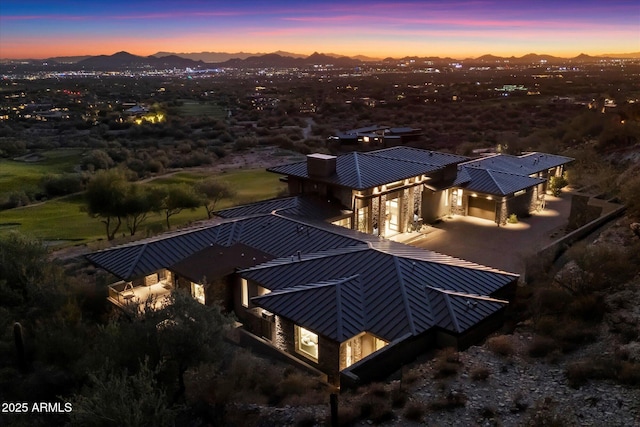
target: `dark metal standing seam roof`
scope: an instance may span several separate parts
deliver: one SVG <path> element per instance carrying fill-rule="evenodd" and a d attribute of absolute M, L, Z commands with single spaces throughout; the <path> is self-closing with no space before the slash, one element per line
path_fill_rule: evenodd
<path fill-rule="evenodd" d="M 204 280 L 209 283 L 214 279 L 226 276 L 232 273 L 239 268 L 248 268 L 272 260 L 273 256 L 240 243 L 237 243 L 230 246 L 212 245 L 201 250 L 171 266 L 172 271 L 192 281 L 197 282 Z"/>
<path fill-rule="evenodd" d="M 318 227 L 295 220 L 275 215 L 266 215 L 257 217 L 232 220 L 211 226 L 177 232 L 88 254 L 86 258 L 96 265 L 125 280 L 143 276 L 163 268 L 167 268 L 211 245 L 231 246 L 235 243 L 242 243 L 276 258 L 298 253 L 311 253 L 333 249 L 362 245 L 363 241 L 356 238 L 357 233 L 343 233 L 341 228 L 335 226 L 330 230 L 328 226 Z"/>
<path fill-rule="evenodd" d="M 470 179 L 470 180 L 461 186 L 468 190 L 493 195 L 504 196 L 526 189 L 545 182 L 545 180 L 540 178 L 533 178 L 526 175 L 516 175 L 516 174 L 465 166 L 464 168 Z"/>
<path fill-rule="evenodd" d="M 358 275 L 307 285 L 293 287 L 252 298 L 253 302 L 270 311 L 275 312 L 284 317 L 298 320 L 298 323 L 318 333 L 337 341 L 341 342 L 356 335 L 364 330 L 366 323 L 366 311 L 364 305 L 364 298 L 360 277 Z"/>
<path fill-rule="evenodd" d="M 439 327 L 454 333 L 463 333 L 470 328 L 505 307 L 507 302 L 501 300 L 473 295 L 467 295 L 430 287 L 426 287 L 425 291 L 434 302 L 434 307 L 438 308 L 434 315 L 435 324 Z"/>
<path fill-rule="evenodd" d="M 290 289 L 304 290 L 308 293 L 315 283 L 325 283 L 342 280 L 341 278 L 358 276 L 363 285 L 364 305 L 367 314 L 365 328 L 357 332 L 368 331 L 388 341 L 396 339 L 408 333 L 416 335 L 436 326 L 458 333 L 466 330 L 475 320 L 479 321 L 504 306 L 504 302 L 487 297 L 479 297 L 478 294 L 490 295 L 516 280 L 518 276 L 459 260 L 459 265 L 455 265 L 456 259 L 436 254 L 429 260 L 410 258 L 383 252 L 369 247 L 355 247 L 348 250 L 336 250 L 326 254 L 318 253 L 307 257 L 278 259 L 240 271 L 241 276 L 274 291 L 266 296 L 253 299 L 256 304 L 285 317 L 318 333 L 323 333 L 305 322 L 307 313 L 286 307 L 290 299 L 280 301 L 281 292 Z M 315 298 L 309 306 L 314 314 L 314 325 L 325 325 L 330 321 L 336 302 Z M 342 312 L 353 310 L 359 313 L 360 307 L 343 307 Z M 467 299 L 473 302 L 466 304 Z"/>
<path fill-rule="evenodd" d="M 336 173 L 326 177 L 309 177 L 306 161 L 271 168 L 267 169 L 268 171 L 327 183 L 358 190 L 362 190 L 433 172 L 441 168 L 443 166 L 381 156 L 371 153 L 354 152 L 338 156 L 336 160 Z"/>
<path fill-rule="evenodd" d="M 461 162 L 469 160 L 469 157 L 452 154 L 407 147 L 398 146 L 400 147 L 394 147 L 368 152 L 368 154 L 380 157 L 417 162 L 429 165 L 438 166 L 442 167 L 453 164 L 457 164 Z"/>
<path fill-rule="evenodd" d="M 307 220 L 326 220 L 344 215 L 350 212 L 345 210 L 339 203 L 328 201 L 324 198 L 312 195 L 301 195 L 292 197 L 272 199 L 226 209 L 214 212 L 216 215 L 225 218 L 238 218 L 255 215 L 262 215 L 270 213 L 276 213 L 291 218 L 297 218 Z"/>
<path fill-rule="evenodd" d="M 293 208 L 297 206 L 297 197 L 291 197 L 272 199 L 266 200 L 244 205 L 221 210 L 215 212 L 216 215 L 223 218 L 238 218 L 253 215 L 258 215 L 267 214 L 275 211 L 279 211 Z"/>
<path fill-rule="evenodd" d="M 481 168 L 482 169 L 498 171 L 521 175 L 531 175 L 558 166 L 569 163 L 574 160 L 568 157 L 544 153 L 535 152 L 520 156 L 516 156 L 504 154 L 499 154 L 469 161 L 461 164 L 464 166 Z"/>

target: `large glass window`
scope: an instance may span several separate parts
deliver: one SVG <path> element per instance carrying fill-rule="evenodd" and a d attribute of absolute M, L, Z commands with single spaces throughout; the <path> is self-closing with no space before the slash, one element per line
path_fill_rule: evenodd
<path fill-rule="evenodd" d="M 366 206 L 357 210 L 357 229 L 358 231 L 367 232 L 368 226 L 368 216 L 369 208 L 370 207 Z"/>
<path fill-rule="evenodd" d="M 341 348 L 340 370 L 344 369 L 354 364 L 373 353 L 381 349 L 389 343 L 371 334 L 364 332 L 342 343 Z"/>
<path fill-rule="evenodd" d="M 392 233 L 390 234 L 396 233 L 400 231 L 400 218 L 399 199 L 397 198 L 386 200 L 386 220 L 385 225 L 387 232 L 387 234 Z"/>
<path fill-rule="evenodd" d="M 295 328 L 296 350 L 299 353 L 317 362 L 318 360 L 318 335 L 302 327 L 296 325 Z"/>
<path fill-rule="evenodd" d="M 241 294 L 242 304 L 244 307 L 248 307 L 249 302 L 249 298 L 248 283 L 246 279 L 241 279 Z"/>
<path fill-rule="evenodd" d="M 205 304 L 205 289 L 204 285 L 191 282 L 191 293 L 194 299 L 195 299 L 202 304 Z"/>

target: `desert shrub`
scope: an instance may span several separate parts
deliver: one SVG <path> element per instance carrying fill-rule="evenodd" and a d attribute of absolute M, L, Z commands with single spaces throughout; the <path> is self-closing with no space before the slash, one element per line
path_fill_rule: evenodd
<path fill-rule="evenodd" d="M 401 408 L 405 406 L 407 399 L 407 392 L 401 389 L 395 389 L 391 391 L 391 404 L 393 408 Z"/>
<path fill-rule="evenodd" d="M 595 368 L 592 363 L 583 361 L 570 363 L 566 368 L 565 374 L 567 378 L 569 385 L 574 388 L 578 388 L 582 385 L 586 383 L 594 374 L 594 370 Z"/>
<path fill-rule="evenodd" d="M 636 251 L 620 246 L 611 244 L 599 244 L 597 245 L 576 245 L 567 251 L 567 256 L 573 259 L 583 272 L 574 278 L 572 292 L 576 294 L 589 294 L 595 291 L 602 291 L 618 287 L 632 279 L 639 270 L 635 261 Z"/>
<path fill-rule="evenodd" d="M 497 411 L 494 407 L 489 406 L 485 406 L 481 408 L 480 407 L 479 412 L 480 416 L 484 419 L 491 419 L 495 418 L 498 412 Z"/>
<path fill-rule="evenodd" d="M 314 415 L 310 414 L 304 414 L 296 416 L 295 425 L 297 427 L 313 427 L 317 425 L 317 421 Z"/>
<path fill-rule="evenodd" d="M 403 413 L 403 417 L 409 421 L 420 422 L 423 420 L 425 413 L 425 409 L 423 405 L 419 402 L 413 401 L 408 404 L 405 409 Z"/>
<path fill-rule="evenodd" d="M 363 389 L 363 394 L 367 396 L 374 396 L 380 398 L 385 398 L 387 397 L 389 393 L 386 389 L 384 384 L 382 383 L 371 383 L 364 391 Z"/>
<path fill-rule="evenodd" d="M 618 372 L 617 379 L 620 383 L 628 385 L 633 385 L 635 386 L 640 385 L 640 364 L 628 361 L 622 361 L 620 364 L 620 368 Z"/>
<path fill-rule="evenodd" d="M 487 380 L 490 374 L 490 369 L 485 366 L 478 365 L 478 366 L 473 367 L 470 372 L 470 376 L 472 380 L 477 381 L 482 381 Z"/>
<path fill-rule="evenodd" d="M 525 411 L 529 406 L 529 402 L 525 399 L 525 395 L 521 391 L 516 393 L 513 399 L 513 406 L 511 410 L 511 411 L 515 413 Z"/>
<path fill-rule="evenodd" d="M 566 319 L 563 321 L 558 323 L 558 328 L 555 333 L 555 336 L 564 352 L 570 352 L 582 345 L 593 342 L 598 337 L 598 332 L 592 324 L 585 323 L 575 319 Z"/>
<path fill-rule="evenodd" d="M 452 348 L 447 348 L 439 351 L 436 355 L 434 366 L 435 370 L 434 377 L 437 378 L 442 378 L 450 376 L 457 374 L 461 366 L 461 363 L 458 352 Z"/>
<path fill-rule="evenodd" d="M 494 353 L 504 357 L 508 357 L 513 355 L 515 351 L 510 339 L 509 336 L 503 335 L 499 335 L 501 336 L 492 337 L 488 339 L 486 343 L 488 348 Z"/>
<path fill-rule="evenodd" d="M 563 427 L 571 425 L 580 425 L 566 415 L 568 414 L 560 408 L 552 398 L 547 397 L 536 403 L 535 407 L 531 411 L 531 415 L 529 419 L 525 421 L 522 425 L 529 427 Z"/>
<path fill-rule="evenodd" d="M 215 146 L 210 149 L 211 153 L 212 151 L 218 158 L 222 158 L 226 156 L 226 151 L 223 147 L 217 146 Z"/>
<path fill-rule="evenodd" d="M 10 192 L 5 198 L 0 200 L 0 210 L 11 209 L 22 206 L 25 206 L 31 203 L 31 197 L 23 190 L 19 190 Z"/>
<path fill-rule="evenodd" d="M 568 306 L 568 312 L 572 317 L 576 317 L 582 320 L 595 323 L 601 321 L 605 311 L 605 305 L 600 297 L 593 295 L 582 295 L 574 298 Z"/>
<path fill-rule="evenodd" d="M 554 351 L 559 349 L 558 345 L 554 339 L 547 336 L 540 335 L 536 335 L 529 346 L 528 350 L 528 354 L 532 357 L 544 357 L 548 355 Z"/>
<path fill-rule="evenodd" d="M 364 419 L 368 419 L 376 423 L 392 420 L 394 416 L 389 399 L 376 397 L 370 395 L 363 398 L 360 403 L 360 418 Z"/>
<path fill-rule="evenodd" d="M 351 406 L 339 406 L 338 411 L 338 425 L 341 427 L 345 427 L 355 425 L 359 419 L 360 413 L 358 409 Z M 331 421 L 330 414 L 327 420 L 326 425 L 330 425 Z"/>
<path fill-rule="evenodd" d="M 422 376 L 418 369 L 412 369 L 410 370 L 402 373 L 402 375 L 401 380 L 403 384 L 410 386 L 418 381 L 421 377 Z"/>
<path fill-rule="evenodd" d="M 50 174 L 45 176 L 42 180 L 42 185 L 45 192 L 48 197 L 53 197 L 65 195 L 83 191 L 86 179 L 82 174 L 76 173 L 68 173 L 66 174 Z"/>
<path fill-rule="evenodd" d="M 553 286 L 553 287 L 548 286 L 538 289 L 535 293 L 535 308 L 539 315 L 552 314 L 558 314 L 563 313 L 566 307 L 571 301 L 571 296 L 568 292 L 561 288 Z"/>
<path fill-rule="evenodd" d="M 429 407 L 431 410 L 438 411 L 446 410 L 451 411 L 457 408 L 465 406 L 467 401 L 467 397 L 464 393 L 457 391 L 452 390 L 445 396 L 437 399 L 429 403 Z"/>

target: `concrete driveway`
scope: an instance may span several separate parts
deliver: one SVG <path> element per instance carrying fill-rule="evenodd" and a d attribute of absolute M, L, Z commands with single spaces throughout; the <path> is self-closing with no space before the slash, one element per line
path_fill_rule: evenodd
<path fill-rule="evenodd" d="M 525 259 L 563 235 L 567 224 L 571 203 L 571 193 L 562 193 L 560 197 L 546 196 L 546 208 L 528 218 L 520 219 L 518 223 L 498 227 L 495 222 L 474 217 L 456 216 L 446 218 L 440 223 L 429 227 L 423 236 L 412 241 L 411 245 L 438 252 L 506 271 L 521 274 L 525 272 Z"/>

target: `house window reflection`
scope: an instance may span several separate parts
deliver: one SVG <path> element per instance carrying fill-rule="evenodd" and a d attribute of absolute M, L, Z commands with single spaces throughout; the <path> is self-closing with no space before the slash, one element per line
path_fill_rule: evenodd
<path fill-rule="evenodd" d="M 296 351 L 301 354 L 317 362 L 318 360 L 318 335 L 302 327 L 295 325 L 296 347 Z"/>

